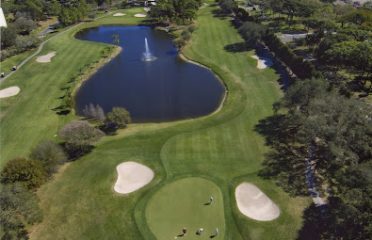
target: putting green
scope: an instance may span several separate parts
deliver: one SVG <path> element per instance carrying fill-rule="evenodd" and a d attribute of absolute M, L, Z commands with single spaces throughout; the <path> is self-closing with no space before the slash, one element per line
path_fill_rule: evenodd
<path fill-rule="evenodd" d="M 219 230 L 219 235 L 213 239 L 224 239 L 225 225 L 223 202 L 222 194 L 218 186 L 212 182 L 202 178 L 193 177 L 191 178 L 185 178 L 171 183 L 165 186 L 155 193 L 148 203 L 146 210 L 146 217 L 149 228 L 153 232 L 157 239 L 174 239 L 179 234 L 181 234 L 184 227 L 187 229 L 187 234 L 177 239 L 209 239 L 217 227 Z M 200 236 L 196 235 L 196 231 L 200 228 L 204 228 L 204 232 Z M 205 204 L 209 202 L 210 196 L 213 196 L 213 203 L 209 205 Z"/>

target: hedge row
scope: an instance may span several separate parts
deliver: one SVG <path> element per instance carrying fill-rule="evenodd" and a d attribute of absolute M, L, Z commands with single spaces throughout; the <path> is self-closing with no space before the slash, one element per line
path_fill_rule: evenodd
<path fill-rule="evenodd" d="M 298 78 L 302 79 L 306 79 L 314 77 L 320 74 L 316 70 L 313 64 L 307 61 L 293 53 L 289 47 L 280 41 L 280 39 L 274 34 L 270 33 L 263 37 L 263 41 L 270 50 L 282 61 L 287 65 Z"/>

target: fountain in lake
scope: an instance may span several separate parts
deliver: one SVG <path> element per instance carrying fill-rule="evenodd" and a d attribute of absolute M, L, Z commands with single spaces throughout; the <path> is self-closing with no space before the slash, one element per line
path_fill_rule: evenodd
<path fill-rule="evenodd" d="M 145 52 L 143 54 L 143 61 L 146 61 L 147 62 L 156 60 L 156 57 L 152 55 L 152 54 L 149 48 L 147 39 L 145 36 Z"/>

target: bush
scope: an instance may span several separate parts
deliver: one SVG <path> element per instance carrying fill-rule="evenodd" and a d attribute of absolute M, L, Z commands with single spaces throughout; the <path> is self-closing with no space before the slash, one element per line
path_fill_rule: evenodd
<path fill-rule="evenodd" d="M 7 48 L 15 45 L 16 41 L 15 40 L 17 35 L 16 34 L 16 30 L 13 25 L 10 25 L 6 28 L 1 27 L 1 46 L 2 52 L 4 48 Z"/>
<path fill-rule="evenodd" d="M 30 158 L 41 162 L 47 174 L 50 176 L 57 171 L 58 165 L 64 163 L 67 159 L 66 153 L 64 151 L 61 146 L 51 141 L 47 140 L 39 143 L 32 151 L 30 155 Z"/>
<path fill-rule="evenodd" d="M 37 47 L 40 41 L 41 40 L 36 37 L 32 36 L 25 36 L 19 35 L 16 37 L 15 44 L 16 46 L 19 51 L 22 51 L 36 47 Z"/>
<path fill-rule="evenodd" d="M 177 48 L 180 49 L 184 46 L 185 46 L 186 42 L 185 40 L 181 38 L 178 38 L 174 40 L 174 43 Z"/>
<path fill-rule="evenodd" d="M 186 30 L 182 32 L 181 34 L 182 40 L 183 38 L 186 42 L 190 40 L 191 38 L 191 33 L 188 31 Z"/>
<path fill-rule="evenodd" d="M 114 124 L 117 128 L 125 128 L 131 121 L 130 113 L 124 108 L 118 107 L 114 107 L 111 112 L 110 112 L 107 114 L 106 123 L 110 124 Z"/>
<path fill-rule="evenodd" d="M 195 25 L 191 25 L 189 26 L 188 26 L 187 30 L 191 33 L 195 31 L 197 28 Z"/>
<path fill-rule="evenodd" d="M 241 34 L 243 38 L 249 45 L 253 46 L 258 42 L 266 35 L 267 29 L 264 25 L 259 24 L 252 22 L 245 22 L 239 29 L 239 33 Z"/>
<path fill-rule="evenodd" d="M 95 128 L 90 125 L 85 121 L 74 121 L 67 124 L 59 131 L 59 135 L 66 143 L 71 144 L 77 146 L 85 146 L 90 145 L 97 141 L 103 136 L 104 136 L 103 132 Z"/>
<path fill-rule="evenodd" d="M 23 17 L 19 17 L 14 23 L 16 30 L 19 34 L 26 35 L 30 33 L 31 31 L 37 27 L 37 25 L 34 21 Z"/>
<path fill-rule="evenodd" d="M 46 178 L 46 173 L 43 167 L 40 162 L 35 161 L 31 161 L 24 158 L 15 158 L 15 159 L 8 161 L 1 173 L 1 182 L 5 184 L 14 183 L 18 182 L 25 186 L 28 189 L 35 189 L 45 182 Z"/>
<path fill-rule="evenodd" d="M 33 224 L 42 221 L 42 212 L 38 204 L 38 200 L 36 195 L 18 184 L 8 184 L 3 186 L 0 195 L 0 204 L 1 208 L 0 219 L 0 223 L 2 227 L 3 235 L 2 239 L 28 239 L 27 230 L 26 232 L 25 225 L 28 224 Z"/>
<path fill-rule="evenodd" d="M 317 76 L 318 74 L 316 71 L 314 66 L 310 62 L 304 61 L 302 57 L 295 55 L 288 46 L 281 42 L 278 37 L 273 34 L 268 34 L 262 39 L 272 52 L 289 67 L 298 78 L 302 79 L 311 78 Z"/>

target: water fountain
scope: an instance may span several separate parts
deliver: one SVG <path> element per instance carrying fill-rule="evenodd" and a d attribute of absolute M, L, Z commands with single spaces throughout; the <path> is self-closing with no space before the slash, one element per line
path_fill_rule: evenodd
<path fill-rule="evenodd" d="M 156 60 L 156 57 L 152 55 L 152 54 L 149 48 L 147 39 L 145 36 L 145 52 L 143 54 L 143 61 L 149 62 L 152 61 Z"/>

